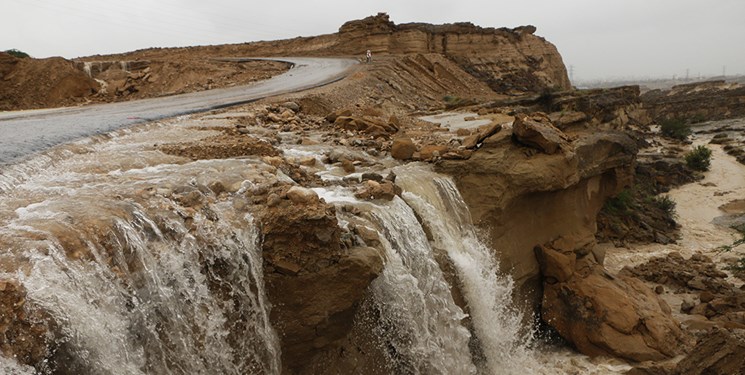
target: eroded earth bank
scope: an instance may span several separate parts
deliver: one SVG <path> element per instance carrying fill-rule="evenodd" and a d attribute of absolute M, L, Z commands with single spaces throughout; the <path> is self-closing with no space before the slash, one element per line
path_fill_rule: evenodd
<path fill-rule="evenodd" d="M 360 56 L 372 48 L 375 61 L 359 65 L 343 80 L 322 88 L 209 113 L 142 125 L 51 149 L 0 171 L 0 351 L 0 369 L 7 373 L 91 374 L 186 373 L 266 374 L 607 374 L 732 374 L 743 371 L 745 309 L 737 245 L 724 254 L 716 249 L 739 239 L 730 225 L 741 223 L 745 187 L 739 162 L 743 121 L 709 122 L 681 142 L 664 136 L 655 125 L 669 119 L 726 119 L 741 115 L 725 108 L 743 97 L 740 87 L 709 83 L 709 112 L 696 113 L 690 87 L 642 96 L 637 87 L 582 91 L 572 89 L 559 53 L 530 26 L 513 29 L 487 29 L 469 25 L 394 24 L 383 14 L 344 24 L 337 34 L 284 41 L 172 50 L 148 50 L 100 58 L 107 61 L 177 59 L 180 55 L 238 57 L 268 55 Z M 694 172 L 682 158 L 692 147 L 710 142 L 714 153 L 710 172 Z M 80 62 L 81 77 L 105 73 Z"/>

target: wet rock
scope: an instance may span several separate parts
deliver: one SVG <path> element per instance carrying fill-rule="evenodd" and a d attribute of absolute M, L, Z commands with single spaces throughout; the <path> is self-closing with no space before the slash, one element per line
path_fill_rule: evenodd
<path fill-rule="evenodd" d="M 29 308 L 26 304 L 26 290 L 18 283 L 11 280 L 0 280 L 0 354 L 12 358 L 23 364 L 32 365 L 41 363 L 50 354 L 47 340 L 52 339 L 52 330 L 54 326 L 45 312 Z"/>
<path fill-rule="evenodd" d="M 569 141 L 565 134 L 557 128 L 553 126 L 549 118 L 542 114 L 535 114 L 528 116 L 517 116 L 513 124 L 513 132 L 518 142 L 538 149 L 547 154 L 554 154 L 563 150 L 569 150 Z"/>
<path fill-rule="evenodd" d="M 295 203 L 306 204 L 312 203 L 318 200 L 319 198 L 316 192 L 310 189 L 298 186 L 293 186 L 288 190 L 286 194 L 288 199 Z"/>
<path fill-rule="evenodd" d="M 271 319 L 281 341 L 283 368 L 292 369 L 290 373 L 297 373 L 317 355 L 325 351 L 338 351 L 339 344 L 351 331 L 355 315 L 367 288 L 383 269 L 383 259 L 375 249 L 365 248 L 341 249 L 342 233 L 337 220 L 335 207 L 318 199 L 298 200 L 284 200 L 275 206 L 256 212 L 263 238 L 262 252 L 267 270 L 271 269 L 277 271 L 264 273 L 267 296 L 272 304 Z M 305 198 L 311 194 L 299 190 Z"/>
<path fill-rule="evenodd" d="M 377 199 L 392 200 L 397 195 L 401 193 L 401 188 L 389 181 L 384 181 L 381 183 L 371 180 L 367 180 L 359 191 L 354 195 L 361 199 Z"/>
<path fill-rule="evenodd" d="M 407 160 L 411 159 L 413 155 L 416 151 L 416 146 L 413 141 L 409 138 L 398 138 L 393 140 L 393 143 L 391 149 L 391 156 L 396 159 L 401 160 Z"/>
<path fill-rule="evenodd" d="M 347 159 L 342 159 L 341 163 L 342 167 L 343 170 L 347 173 L 351 173 L 355 172 L 356 168 L 353 162 Z"/>
<path fill-rule="evenodd" d="M 379 174 L 370 172 L 366 172 L 361 175 L 362 182 L 363 181 L 371 180 L 379 183 L 384 181 L 384 177 Z"/>

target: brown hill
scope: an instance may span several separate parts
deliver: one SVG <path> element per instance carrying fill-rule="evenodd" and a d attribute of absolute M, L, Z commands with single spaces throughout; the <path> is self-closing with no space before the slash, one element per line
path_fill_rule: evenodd
<path fill-rule="evenodd" d="M 219 57 L 276 56 L 362 56 L 366 50 L 371 49 L 375 60 L 387 55 L 400 60 L 390 74 L 423 75 L 439 93 L 452 91 L 453 85 L 466 90 L 454 90 L 462 94 L 477 81 L 485 83 L 491 94 L 519 95 L 526 93 L 543 93 L 571 88 L 562 59 L 555 47 L 544 39 L 534 35 L 535 27 L 528 26 L 511 29 L 482 28 L 469 23 L 434 25 L 417 23 L 396 25 L 383 13 L 360 20 L 347 22 L 334 34 L 275 41 L 213 46 L 177 48 L 156 48 L 105 56 L 96 55 L 71 61 L 60 58 L 42 59 L 17 59 L 5 54 L 0 58 L 0 110 L 7 110 L 63 106 L 91 102 L 107 102 L 168 95 L 247 83 L 283 72 L 287 68 L 285 64 L 266 62 L 237 63 L 214 60 Z M 415 57 L 440 55 L 441 62 L 419 64 L 423 59 Z M 479 91 L 468 96 L 483 95 Z"/>

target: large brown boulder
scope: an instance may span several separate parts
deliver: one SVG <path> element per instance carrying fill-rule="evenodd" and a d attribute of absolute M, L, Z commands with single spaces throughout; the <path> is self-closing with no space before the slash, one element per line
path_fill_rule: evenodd
<path fill-rule="evenodd" d="M 298 188 L 287 190 L 286 199 L 260 213 L 259 218 L 262 230 L 266 293 L 272 304 L 271 319 L 281 341 L 284 372 L 291 373 L 297 372 L 319 355 L 336 349 L 351 331 L 355 315 L 369 283 L 383 270 L 382 258 L 376 249 L 364 247 L 345 248 L 341 244 L 341 234 L 334 207 L 317 198 L 314 193 Z"/>
<path fill-rule="evenodd" d="M 687 341 L 677 322 L 672 318 L 670 307 L 639 279 L 611 275 L 600 266 L 591 253 L 581 257 L 582 253 L 565 246 L 536 246 L 535 250 L 544 278 L 544 293 L 542 303 L 542 319 L 576 347 L 581 353 L 591 356 L 612 356 L 638 362 L 671 358 L 681 353 L 687 346 Z M 575 264 L 574 257 L 580 257 Z"/>
<path fill-rule="evenodd" d="M 411 159 L 413 155 L 417 150 L 416 146 L 413 141 L 409 138 L 398 138 L 393 141 L 391 149 L 391 156 L 396 159 L 401 160 L 406 160 Z"/>
<path fill-rule="evenodd" d="M 554 154 L 560 151 L 569 151 L 570 147 L 568 139 L 564 133 L 553 125 L 548 117 L 542 114 L 538 113 L 527 116 L 516 116 L 513 126 L 513 131 L 516 138 L 520 143 L 536 148 L 547 154 Z"/>

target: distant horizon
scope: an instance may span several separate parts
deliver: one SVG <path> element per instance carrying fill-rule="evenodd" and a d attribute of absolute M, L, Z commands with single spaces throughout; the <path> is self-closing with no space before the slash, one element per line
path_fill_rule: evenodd
<path fill-rule="evenodd" d="M 257 5 L 235 0 L 214 0 L 208 3 L 195 0 L 165 0 L 157 2 L 135 0 L 125 3 L 103 3 L 92 0 L 69 0 L 63 3 L 52 0 L 10 0 L 0 27 L 0 50 L 18 49 L 38 58 L 61 56 L 66 58 L 123 53 L 150 48 L 173 48 L 280 40 L 334 33 L 344 22 L 386 12 L 396 24 L 415 22 L 438 24 L 469 22 L 482 27 L 509 28 L 526 25 L 537 26 L 537 34 L 556 46 L 573 80 L 581 81 L 627 77 L 651 77 L 684 76 L 687 69 L 690 76 L 717 76 L 725 69 L 726 76 L 745 75 L 745 23 L 740 19 L 745 12 L 745 1 L 737 0 L 659 0 L 652 2 L 641 0 L 568 0 L 564 1 L 534 0 L 519 2 L 468 0 L 457 2 L 438 0 L 404 2 L 389 0 L 347 2 L 329 0 L 313 3 L 288 0 Z"/>

